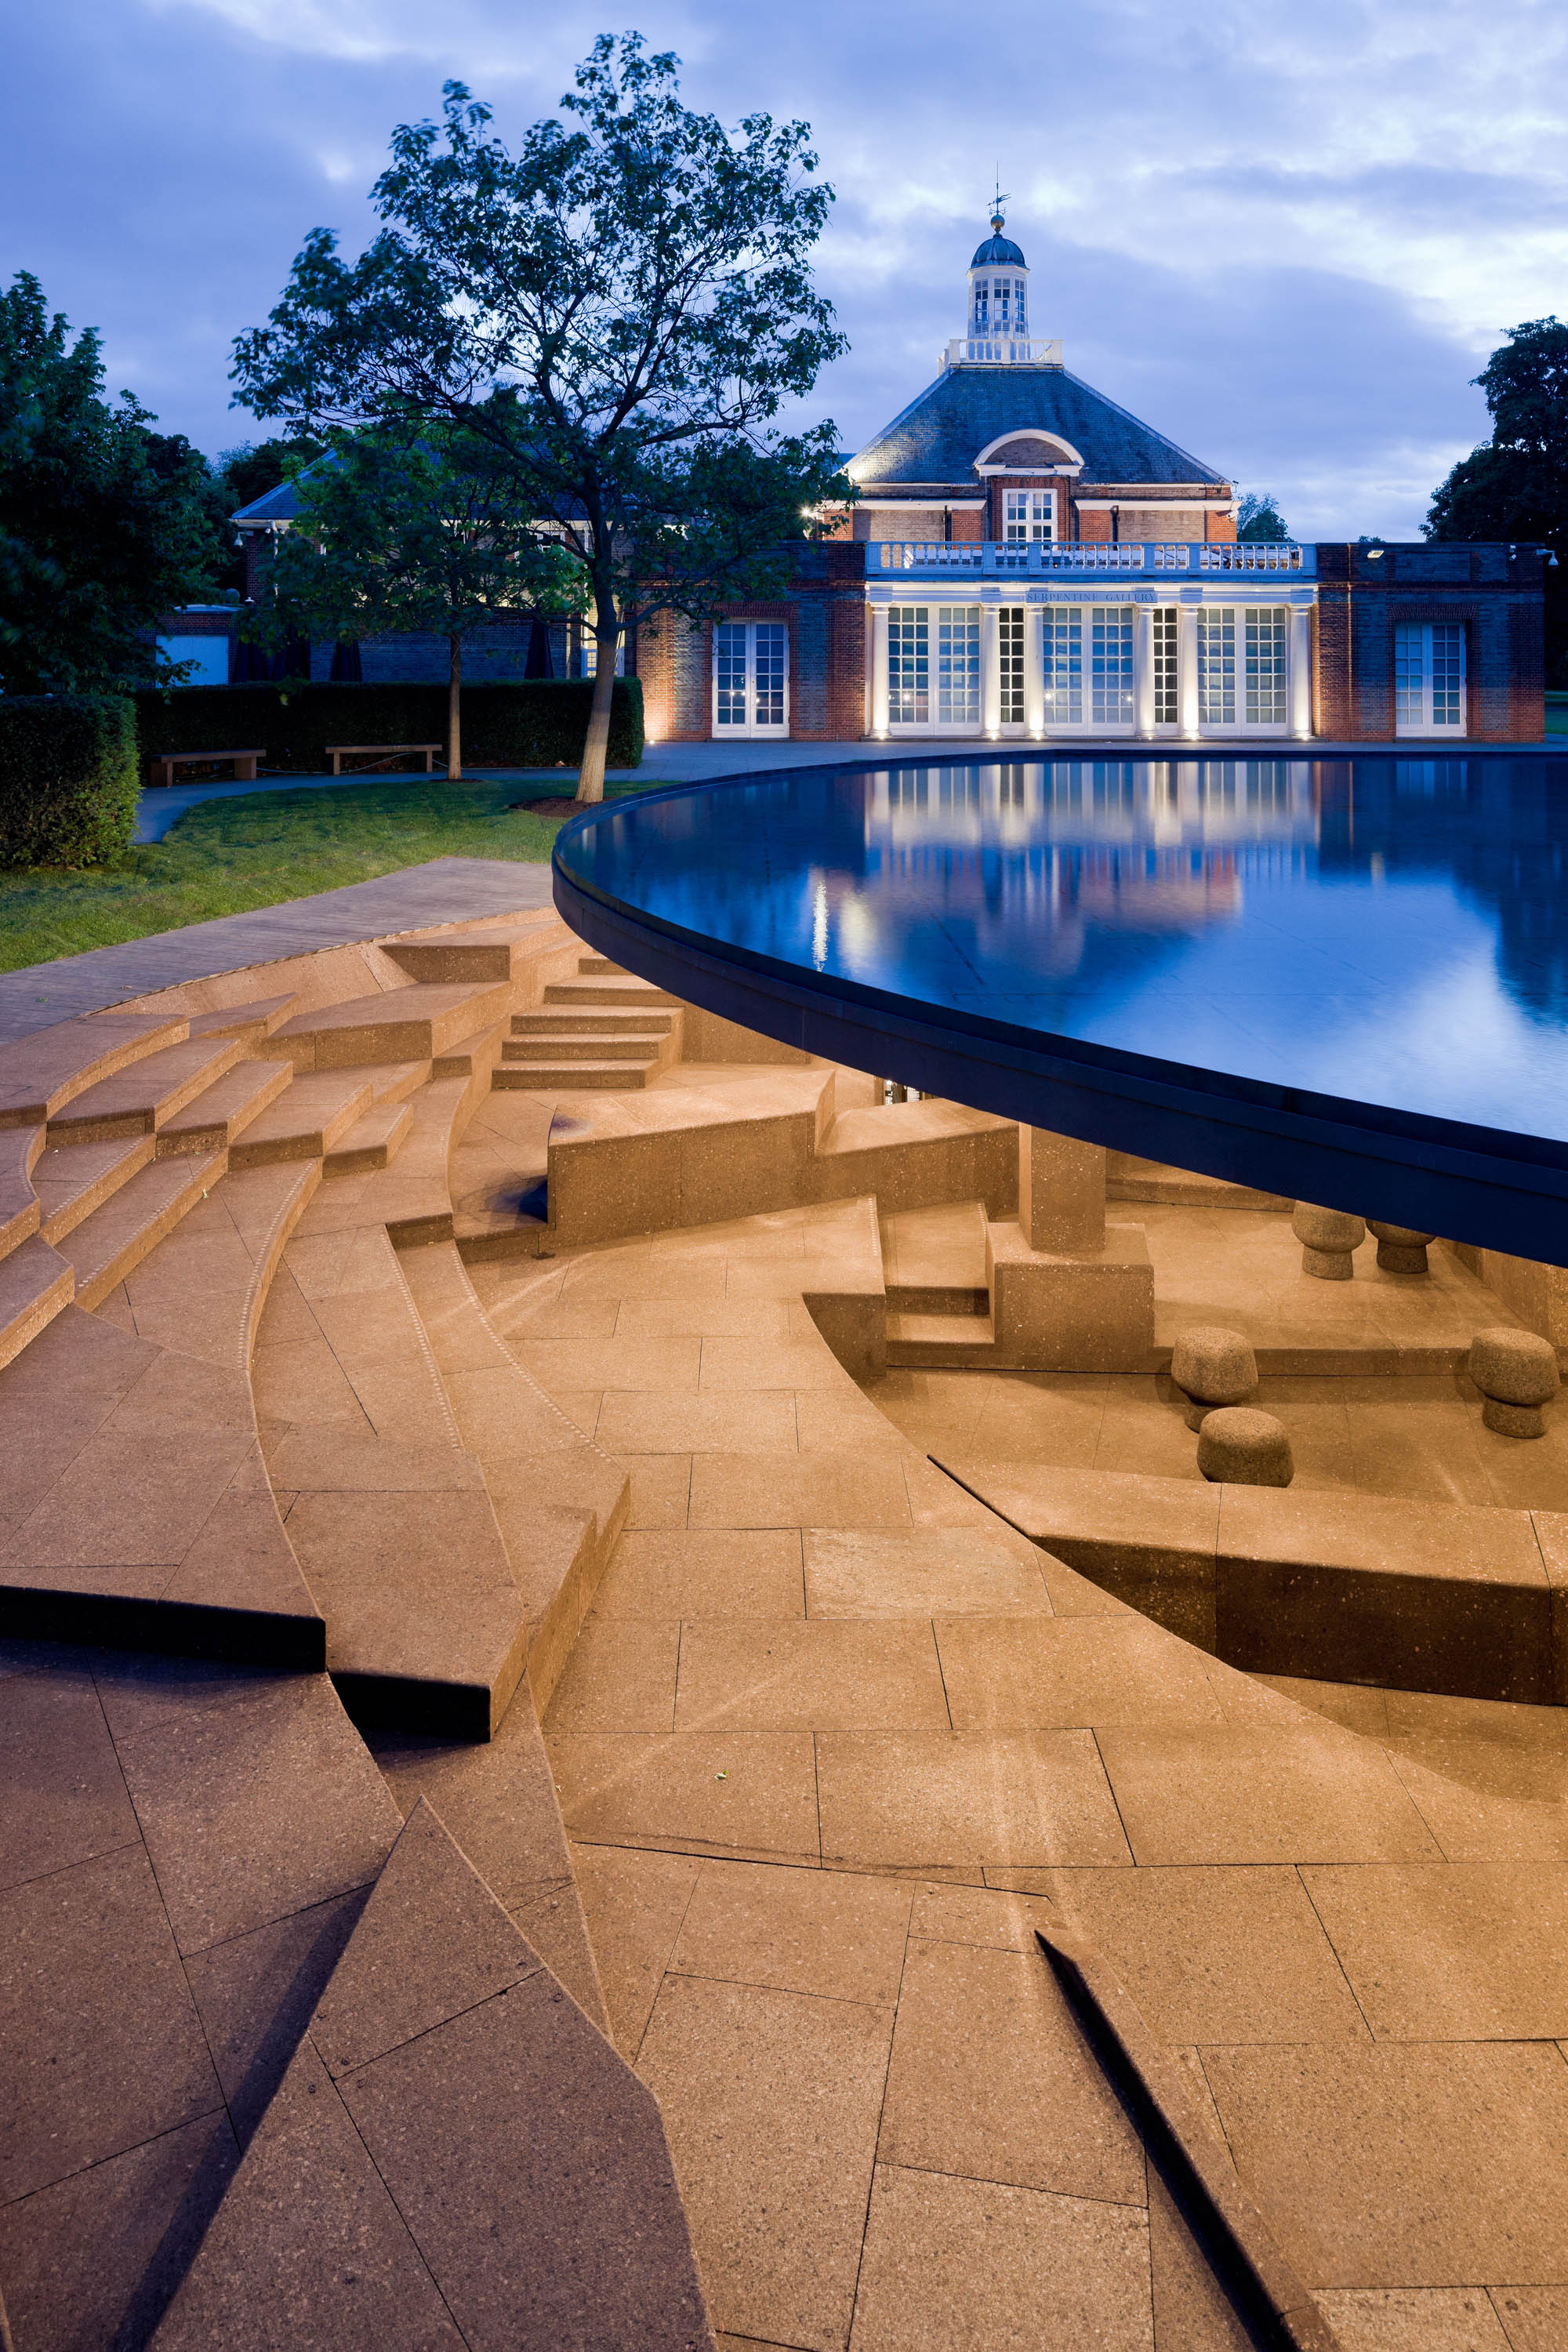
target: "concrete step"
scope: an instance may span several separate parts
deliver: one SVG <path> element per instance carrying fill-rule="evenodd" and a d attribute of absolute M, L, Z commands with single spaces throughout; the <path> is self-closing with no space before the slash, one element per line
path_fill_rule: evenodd
<path fill-rule="evenodd" d="M 33 1181 L 40 1206 L 40 1230 L 45 1239 L 57 1244 L 153 1159 L 158 1143 L 155 1136 L 145 1135 L 86 1143 L 58 1145 L 45 1150 L 34 1169 Z"/>
<path fill-rule="evenodd" d="M 567 1034 L 665 1035 L 673 1033 L 677 1014 L 654 1009 L 602 1009 L 586 1006 L 565 1006 L 513 1013 L 510 1032 L 515 1037 Z"/>
<path fill-rule="evenodd" d="M 432 1064 L 428 1059 L 365 1066 L 355 1073 L 371 1084 L 373 1107 L 409 1100 L 432 1076 Z"/>
<path fill-rule="evenodd" d="M 268 1042 L 269 1052 L 291 1060 L 298 1072 L 319 1072 L 435 1057 L 505 1018 L 510 1011 L 510 984 L 504 981 L 487 983 L 439 983 L 417 982 L 300 1014 L 284 1024 Z"/>
<path fill-rule="evenodd" d="M 253 1122 L 232 1150 L 231 1166 L 240 1169 L 292 1160 L 324 1157 L 373 1106 L 373 1087 L 363 1070 L 317 1072 L 299 1078 Z"/>
<path fill-rule="evenodd" d="M 160 1128 L 155 1139 L 158 1157 L 222 1149 L 234 1141 L 292 1083 L 290 1066 L 275 1060 L 250 1059 L 238 1062 L 212 1086 L 199 1094 Z"/>
<path fill-rule="evenodd" d="M 11 1362 L 57 1315 L 71 1303 L 75 1289 L 75 1270 L 67 1259 L 39 1235 L 27 1238 L 0 1261 L 0 1368 Z"/>
<path fill-rule="evenodd" d="M 578 971 L 583 975 L 633 977 L 624 968 L 605 956 L 593 952 L 585 952 L 578 958 Z"/>
<path fill-rule="evenodd" d="M 90 1309 L 100 1304 L 147 1255 L 225 1174 L 228 1156 L 222 1150 L 206 1155 L 184 1154 L 151 1161 L 72 1231 L 59 1253 L 74 1268 L 76 1303 Z"/>
<path fill-rule="evenodd" d="M 602 1007 L 636 1007 L 655 1006 L 679 1009 L 682 1000 L 634 976 L 592 975 L 573 980 L 548 983 L 543 992 L 544 1005 L 584 1005 Z"/>
<path fill-rule="evenodd" d="M 468 931 L 384 940 L 381 951 L 418 981 L 431 983 L 510 982 L 538 950 L 539 934 L 557 921 L 552 909 L 538 909 L 514 922 Z"/>
<path fill-rule="evenodd" d="M 4 1257 L 40 1229 L 41 1214 L 34 1181 L 36 1166 L 43 1152 L 45 1139 L 40 1125 L 0 1129 L 0 1258 Z"/>
<path fill-rule="evenodd" d="M 477 1071 L 492 1070 L 500 1055 L 507 1024 L 504 1016 L 489 1020 L 482 1028 L 439 1051 L 433 1057 L 431 1075 L 433 1080 L 459 1076 L 470 1076 Z"/>
<path fill-rule="evenodd" d="M 935 1368 L 983 1364 L 994 1358 L 995 1342 L 992 1318 L 989 1313 L 970 1315 L 921 1314 L 889 1311 L 887 1318 L 887 1347 L 889 1366 Z"/>
<path fill-rule="evenodd" d="M 327 1177 L 363 1172 L 389 1166 L 408 1136 L 413 1123 L 413 1109 L 408 1100 L 374 1105 L 324 1154 L 323 1172 Z"/>
<path fill-rule="evenodd" d="M 502 1059 L 506 1064 L 586 1060 L 657 1061 L 661 1037 L 638 1030 L 622 1034 L 554 1032 L 542 1035 L 507 1038 L 502 1045 Z"/>
<path fill-rule="evenodd" d="M 899 1313 L 922 1318 L 988 1317 L 989 1313 L 989 1289 L 984 1286 L 897 1284 L 889 1282 L 886 1286 L 889 1314 Z"/>
<path fill-rule="evenodd" d="M 48 1119 L 48 1141 L 96 1141 L 114 1137 L 153 1132 L 166 1125 L 175 1114 L 227 1072 L 240 1058 L 244 1049 L 238 1039 L 195 1039 L 165 1047 L 86 1088 Z"/>
<path fill-rule="evenodd" d="M 102 1078 L 187 1037 L 189 1024 L 184 1015 L 111 1013 L 80 1016 L 7 1044 L 0 1074 L 0 1129 L 39 1125 Z"/>
<path fill-rule="evenodd" d="M 1268 1211 L 1288 1213 L 1295 1206 L 1291 1199 L 1130 1155 L 1112 1152 L 1108 1157 L 1106 1197 L 1109 1201 Z"/>
<path fill-rule="evenodd" d="M 534 1064 L 502 1063 L 493 1073 L 492 1085 L 497 1090 L 569 1091 L 637 1089 L 645 1087 L 647 1074 L 659 1066 L 652 1056 L 637 1060 L 561 1060 Z"/>
<path fill-rule="evenodd" d="M 189 1032 L 191 1038 L 235 1037 L 250 1046 L 271 1035 L 295 1011 L 300 1002 L 297 991 L 190 1016 Z"/>

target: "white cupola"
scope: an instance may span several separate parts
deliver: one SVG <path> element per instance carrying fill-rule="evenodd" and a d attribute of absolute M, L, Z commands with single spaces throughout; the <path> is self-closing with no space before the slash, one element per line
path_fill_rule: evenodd
<path fill-rule="evenodd" d="M 1005 217 L 999 210 L 992 215 L 992 236 L 977 247 L 968 271 L 969 290 L 968 335 L 972 338 L 1027 339 L 1029 331 L 1027 318 L 1027 267 L 1020 247 L 1003 235 Z"/>

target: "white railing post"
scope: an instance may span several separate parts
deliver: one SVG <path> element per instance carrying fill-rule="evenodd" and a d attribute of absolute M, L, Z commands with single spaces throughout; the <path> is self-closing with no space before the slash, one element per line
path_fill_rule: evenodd
<path fill-rule="evenodd" d="M 1312 730 L 1311 662 L 1311 607 L 1303 604 L 1290 606 L 1288 658 L 1288 684 L 1290 731 L 1299 740 L 1310 740 Z"/>
<path fill-rule="evenodd" d="M 885 740 L 889 732 L 889 606 L 879 604 L 872 608 L 871 733 L 877 740 Z"/>

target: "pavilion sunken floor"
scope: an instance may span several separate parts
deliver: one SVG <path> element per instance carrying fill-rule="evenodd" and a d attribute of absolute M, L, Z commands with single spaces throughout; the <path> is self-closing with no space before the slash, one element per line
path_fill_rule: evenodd
<path fill-rule="evenodd" d="M 601 964 L 544 910 L 434 930 L 416 877 L 408 927 L 156 988 L 120 1025 L 0 1052 L 15 1135 L 54 1127 L 4 1200 L 9 1357 L 0 1373 L 5 1507 L 0 2043 L 16 2095 L 0 2130 L 0 2286 L 16 2352 L 79 2343 L 752 2347 L 763 2352 L 915 2352 L 1057 2343 L 1150 2352 L 1245 2346 L 1222 2244 L 1195 2227 L 1034 1937 L 1037 1925 L 1087 1937 L 1175 2070 L 1208 2162 L 1243 2190 L 1305 2294 L 1296 2342 L 1539 2352 L 1568 2336 L 1568 1728 L 1557 1643 L 1568 1441 L 1494 1436 L 1460 1368 L 1472 1331 L 1512 1318 L 1461 1260 L 1436 1248 L 1430 1282 L 1312 1283 L 1280 1211 L 1200 1200 L 1120 1200 L 1153 1261 L 1156 1344 L 1142 1370 L 1050 1373 L 899 1361 L 889 1295 L 976 1293 L 975 1221 L 1004 1219 L 1012 1129 L 947 1104 L 880 1108 L 868 1079 L 772 1057 Z M 1205 1486 L 1161 1356 L 1192 1319 L 1241 1324 L 1299 1463 L 1289 1495 Z M 22 1234 L 47 1148 L 49 1225 Z M 1325 1622 L 1355 1670 L 1313 1671 Z M 1225 1657 L 1268 1636 L 1260 1672 Z"/>

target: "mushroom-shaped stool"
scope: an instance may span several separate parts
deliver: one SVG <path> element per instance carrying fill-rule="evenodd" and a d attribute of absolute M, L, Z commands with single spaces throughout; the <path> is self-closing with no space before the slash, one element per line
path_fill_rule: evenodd
<path fill-rule="evenodd" d="M 1521 1439 L 1544 1435 L 1544 1423 L 1541 1408 L 1555 1395 L 1560 1383 L 1555 1349 L 1549 1340 L 1532 1332 L 1513 1327 L 1492 1327 L 1473 1335 L 1467 1369 L 1484 1400 L 1482 1419 L 1486 1426 L 1498 1433 Z"/>
<path fill-rule="evenodd" d="M 1352 1253 L 1365 1238 L 1366 1225 L 1361 1217 L 1297 1201 L 1292 1213 L 1292 1230 L 1302 1244 L 1302 1268 L 1306 1274 L 1326 1280 L 1350 1280 L 1352 1276 Z"/>
<path fill-rule="evenodd" d="M 1204 1420 L 1198 1437 L 1197 1465 L 1204 1477 L 1212 1482 L 1277 1487 L 1289 1486 L 1293 1476 L 1293 1461 L 1288 1433 L 1276 1417 L 1254 1408 L 1234 1407 L 1212 1411 Z"/>
<path fill-rule="evenodd" d="M 1434 1234 L 1373 1220 L 1367 1220 L 1368 1229 L 1377 1240 L 1376 1262 L 1380 1270 L 1399 1275 L 1425 1276 L 1428 1275 L 1427 1246 L 1435 1238 Z"/>
<path fill-rule="evenodd" d="M 1184 1397 L 1187 1427 L 1198 1430 L 1206 1415 L 1216 1408 L 1241 1405 L 1258 1392 L 1258 1371 L 1253 1349 L 1244 1335 L 1223 1327 L 1189 1327 L 1176 1336 L 1170 1366 L 1172 1383 Z"/>

